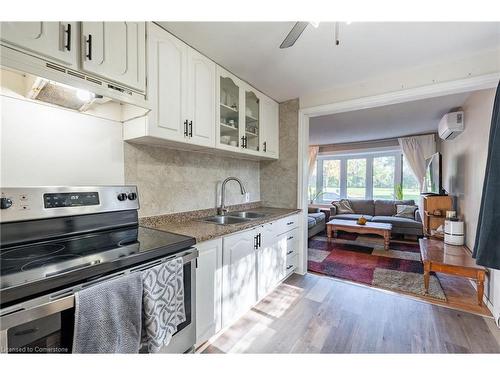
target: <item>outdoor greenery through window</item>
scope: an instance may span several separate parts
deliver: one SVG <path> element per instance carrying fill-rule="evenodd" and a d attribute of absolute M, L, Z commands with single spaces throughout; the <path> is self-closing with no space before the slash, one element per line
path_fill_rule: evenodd
<path fill-rule="evenodd" d="M 399 150 L 391 152 L 378 152 L 355 155 L 318 156 L 309 184 L 309 199 L 316 203 L 328 203 L 342 198 L 357 199 L 412 199 L 417 201 L 419 197 L 419 190 L 418 183 Z"/>

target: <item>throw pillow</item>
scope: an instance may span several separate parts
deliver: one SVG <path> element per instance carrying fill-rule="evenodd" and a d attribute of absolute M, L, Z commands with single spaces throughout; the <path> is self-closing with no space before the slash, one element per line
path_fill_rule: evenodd
<path fill-rule="evenodd" d="M 407 218 L 411 219 L 415 219 L 415 212 L 418 208 L 418 206 L 412 205 L 396 205 L 396 214 L 393 216 Z"/>
<path fill-rule="evenodd" d="M 336 207 L 336 214 L 353 214 L 355 213 L 351 206 L 350 201 L 346 199 L 343 199 L 337 202 L 332 202 L 332 205 Z"/>

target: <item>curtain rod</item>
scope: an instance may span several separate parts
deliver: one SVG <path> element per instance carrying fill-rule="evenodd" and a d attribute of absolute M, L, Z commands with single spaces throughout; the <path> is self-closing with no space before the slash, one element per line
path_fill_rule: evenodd
<path fill-rule="evenodd" d="M 432 135 L 436 135 L 439 133 L 435 132 L 429 132 L 427 133 L 423 133 L 411 134 L 398 137 L 370 140 L 355 142 L 338 143 L 328 144 L 309 144 L 309 146 L 316 146 L 320 147 L 333 146 L 339 146 L 359 144 L 370 143 L 378 142 L 391 141 L 396 141 L 399 139 L 397 138 L 402 138 L 414 136 Z"/>

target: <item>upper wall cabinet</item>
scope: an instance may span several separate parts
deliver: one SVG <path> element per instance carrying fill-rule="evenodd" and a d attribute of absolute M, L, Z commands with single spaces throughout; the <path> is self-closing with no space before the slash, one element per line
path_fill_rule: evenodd
<path fill-rule="evenodd" d="M 218 66 L 217 73 L 217 97 L 219 101 L 217 106 L 216 143 L 216 148 L 259 158 L 278 158 L 279 131 L 278 126 L 278 104 L 235 76 Z"/>
<path fill-rule="evenodd" d="M 263 98 L 261 108 L 262 109 L 261 134 L 260 140 L 261 142 L 261 152 L 266 156 L 277 159 L 279 156 L 279 104 L 270 98 Z"/>
<path fill-rule="evenodd" d="M 134 89 L 144 92 L 146 88 L 146 60 L 145 56 L 146 36 L 145 22 L 82 22 L 82 68 L 86 71 L 127 86 Z"/>
<path fill-rule="evenodd" d="M 231 151 L 238 151 L 244 148 L 244 140 L 243 136 L 244 128 L 244 95 L 243 82 L 233 75 L 220 67 L 217 67 L 217 95 L 218 101 L 216 118 L 217 122 L 216 147 L 220 149 Z"/>
<path fill-rule="evenodd" d="M 76 68 L 78 64 L 78 49 L 79 51 L 77 22 L 2 22 L 0 35 L 2 41 L 17 49 L 20 49 L 29 53 L 35 53 L 51 59 L 66 66 Z"/>
<path fill-rule="evenodd" d="M 125 139 L 153 143 L 173 143 L 190 148 L 194 146 L 215 147 L 215 85 L 216 67 L 215 63 L 191 48 L 172 35 L 156 25 L 150 23 L 148 33 L 148 95 L 152 109 L 149 116 L 131 121 L 125 124 Z"/>
<path fill-rule="evenodd" d="M 187 117 L 189 120 L 188 127 L 189 137 L 192 142 L 198 145 L 211 146 L 215 146 L 215 90 L 216 68 L 215 63 L 191 48 L 188 48 L 188 52 L 187 69 L 188 73 L 187 90 Z"/>

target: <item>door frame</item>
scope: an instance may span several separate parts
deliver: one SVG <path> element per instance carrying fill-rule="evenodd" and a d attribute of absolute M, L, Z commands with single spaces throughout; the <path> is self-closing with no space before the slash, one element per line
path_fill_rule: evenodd
<path fill-rule="evenodd" d="M 308 185 L 308 158 L 309 136 L 309 119 L 315 117 L 383 106 L 448 95 L 493 88 L 497 86 L 500 79 L 500 72 L 494 73 L 434 84 L 392 92 L 366 97 L 315 106 L 300 108 L 298 115 L 298 167 L 297 190 L 297 204 L 301 212 L 299 216 L 300 230 L 300 240 L 299 263 L 296 272 L 303 275 L 307 273 L 307 263 L 308 235 L 307 231 Z"/>

